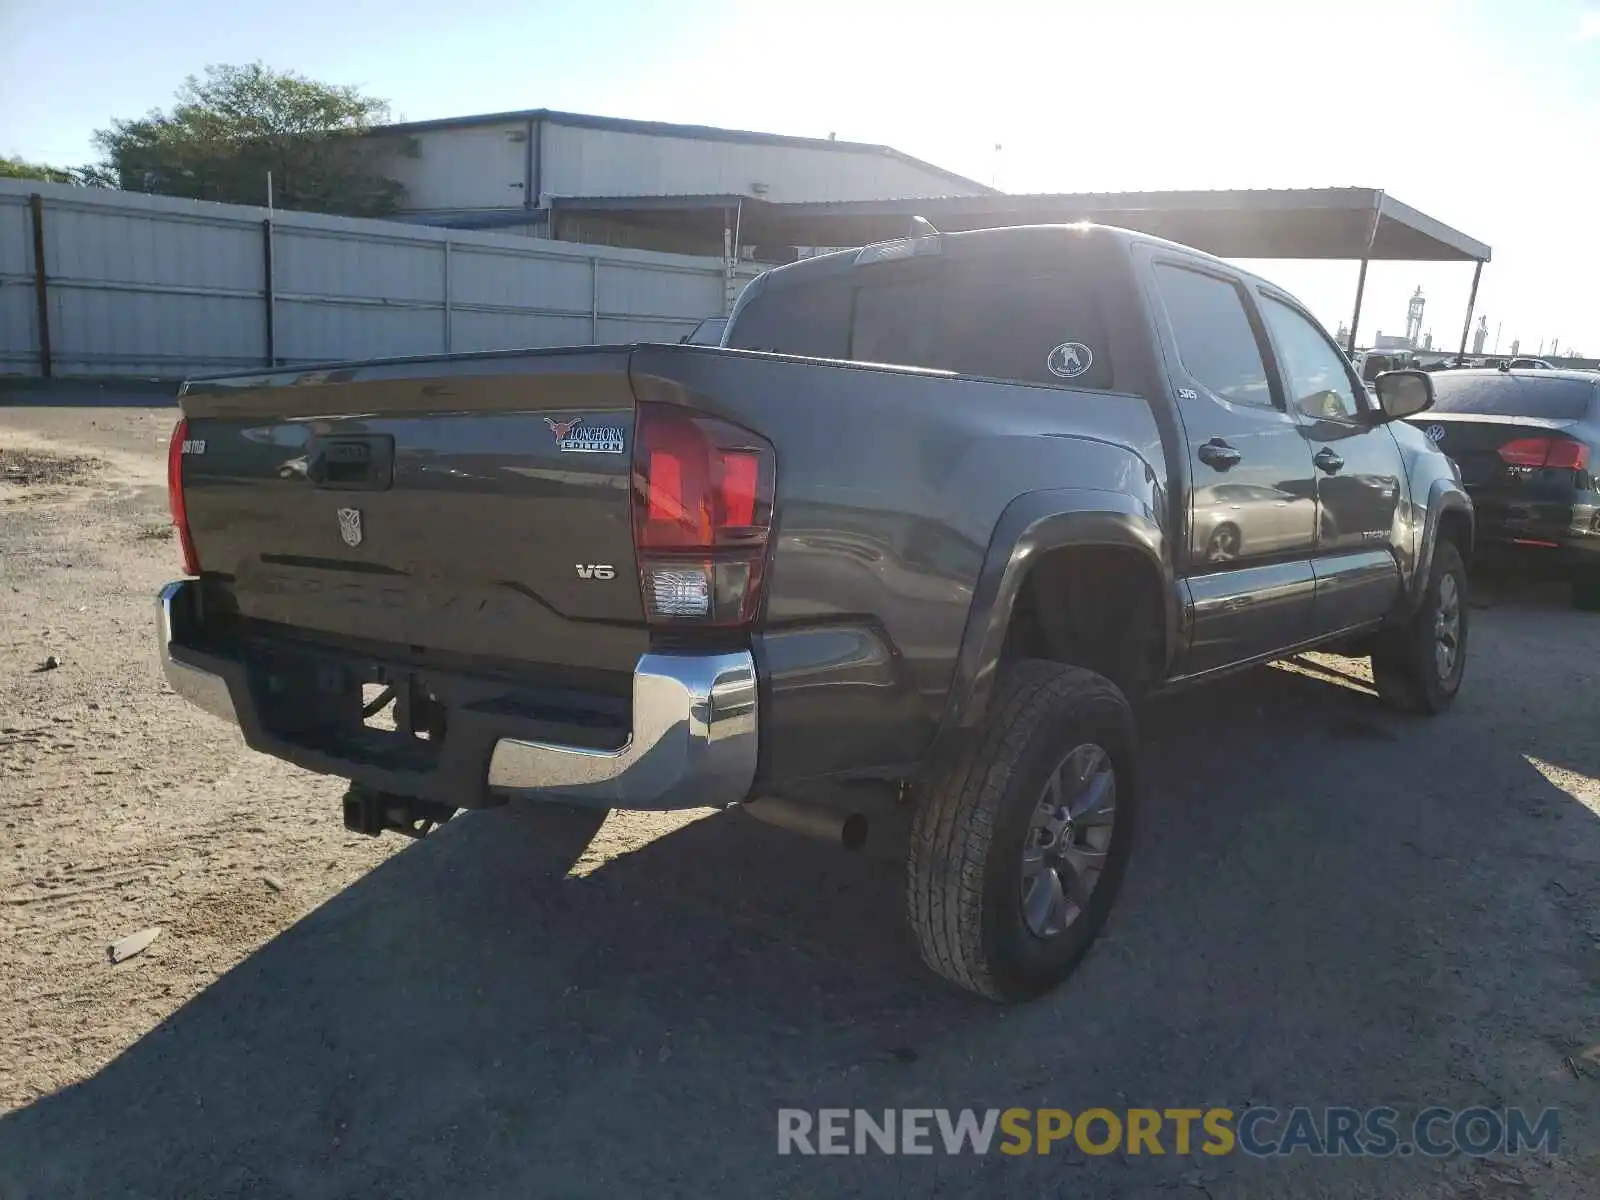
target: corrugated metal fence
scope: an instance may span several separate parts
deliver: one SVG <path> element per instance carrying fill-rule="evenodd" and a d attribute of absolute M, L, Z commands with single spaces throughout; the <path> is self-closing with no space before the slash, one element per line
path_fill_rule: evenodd
<path fill-rule="evenodd" d="M 403 355 L 576 344 L 676 341 L 704 317 L 724 312 L 726 276 L 721 260 L 338 217 L 0 179 L 0 373 L 174 377 L 252 367 Z M 757 272 L 741 266 L 738 284 Z"/>

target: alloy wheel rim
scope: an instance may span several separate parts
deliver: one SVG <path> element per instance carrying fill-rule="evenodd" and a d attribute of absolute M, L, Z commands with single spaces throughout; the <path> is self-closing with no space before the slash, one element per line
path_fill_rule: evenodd
<path fill-rule="evenodd" d="M 1116 773 L 1109 754 L 1095 743 L 1083 743 L 1071 750 L 1049 776 L 1030 820 L 1022 854 L 1020 901 L 1024 921 L 1031 933 L 1043 939 L 1055 938 L 1082 918 L 1105 870 L 1116 817 Z"/>
<path fill-rule="evenodd" d="M 1437 675 L 1442 680 L 1449 680 L 1460 655 L 1461 627 L 1461 592 L 1454 574 L 1445 574 L 1440 578 L 1438 603 L 1434 623 L 1434 658 Z"/>

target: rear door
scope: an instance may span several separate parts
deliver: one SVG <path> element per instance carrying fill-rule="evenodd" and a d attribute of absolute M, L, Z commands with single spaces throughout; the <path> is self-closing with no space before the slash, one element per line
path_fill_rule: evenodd
<path fill-rule="evenodd" d="M 1372 399 L 1345 358 L 1315 319 L 1285 297 L 1263 290 L 1260 296 L 1261 314 L 1271 335 L 1289 410 L 1303 425 L 1316 469 L 1317 541 L 1314 565 L 1317 581 L 1314 622 L 1318 634 L 1332 633 L 1382 618 L 1399 596 L 1401 577 L 1394 549 L 1396 516 L 1404 485 L 1399 449 L 1389 429 L 1372 421 Z"/>
<path fill-rule="evenodd" d="M 1314 585 L 1311 563 L 1315 534 L 1315 492 L 1310 451 L 1299 423 L 1286 411 L 1267 367 L 1265 335 L 1252 312 L 1240 280 L 1209 262 L 1145 247 L 1141 252 L 1152 292 L 1168 370 L 1186 437 L 1190 486 L 1189 524 L 1180 551 L 1179 568 L 1186 578 L 1194 626 L 1182 673 L 1192 674 L 1281 651 L 1309 637 Z"/>

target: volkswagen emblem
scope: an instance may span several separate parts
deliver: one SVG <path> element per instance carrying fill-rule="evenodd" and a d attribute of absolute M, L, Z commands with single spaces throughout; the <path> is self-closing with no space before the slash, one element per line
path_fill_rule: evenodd
<path fill-rule="evenodd" d="M 1437 445 L 1442 442 L 1446 434 L 1446 429 L 1441 424 L 1433 423 L 1428 426 L 1425 430 L 1425 436 L 1432 442 Z"/>
<path fill-rule="evenodd" d="M 359 546 L 363 540 L 362 514 L 358 508 L 341 508 L 337 510 L 337 515 L 341 537 L 345 544 L 352 547 Z"/>

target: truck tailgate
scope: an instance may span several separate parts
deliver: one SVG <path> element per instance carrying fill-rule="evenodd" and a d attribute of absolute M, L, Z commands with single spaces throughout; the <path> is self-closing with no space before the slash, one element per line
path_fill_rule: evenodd
<path fill-rule="evenodd" d="M 426 360 L 196 384 L 181 398 L 188 424 L 181 469 L 189 522 L 212 611 L 290 627 L 299 633 L 510 661 L 628 672 L 647 645 L 631 535 L 630 464 L 634 410 L 626 349 L 541 352 L 460 360 Z"/>

